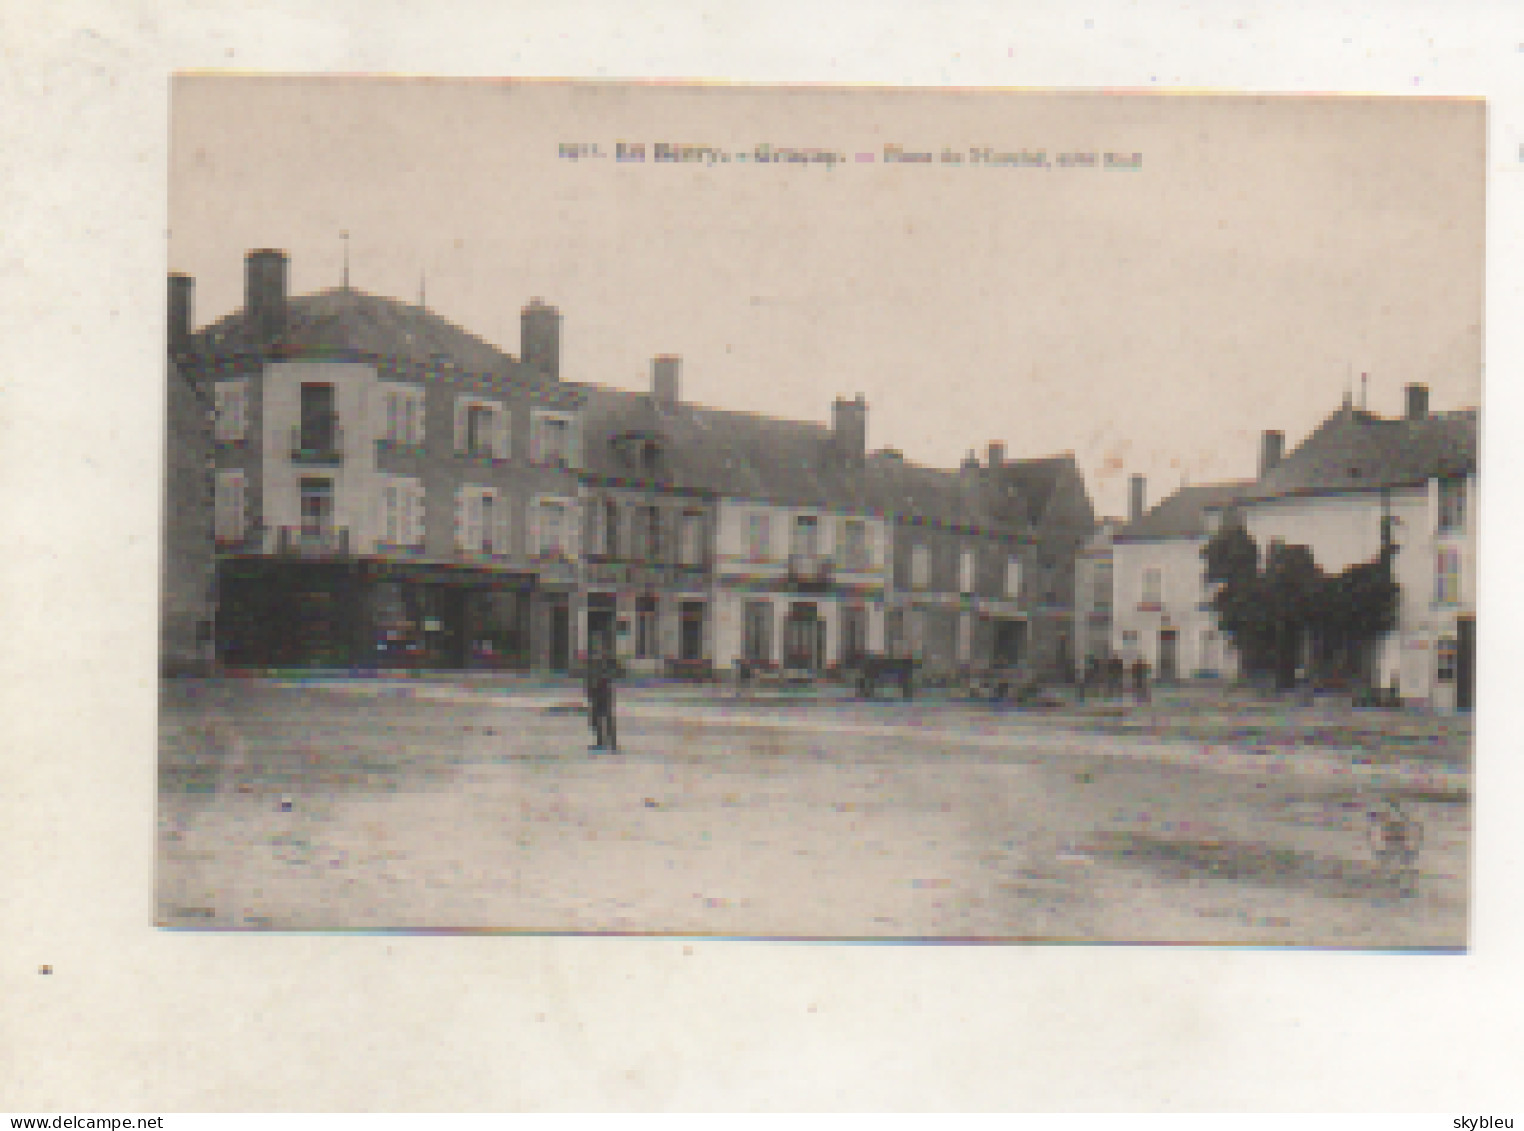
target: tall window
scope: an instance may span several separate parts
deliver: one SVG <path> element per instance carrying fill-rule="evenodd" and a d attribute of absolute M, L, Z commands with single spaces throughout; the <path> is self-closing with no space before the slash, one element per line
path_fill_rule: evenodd
<path fill-rule="evenodd" d="M 612 500 L 605 500 L 601 509 L 601 516 L 604 532 L 604 555 L 617 558 L 620 553 L 620 510 L 618 504 Z"/>
<path fill-rule="evenodd" d="M 322 539 L 331 532 L 333 515 L 333 484 L 331 479 L 303 477 L 300 482 L 300 508 L 302 537 L 309 539 Z"/>
<path fill-rule="evenodd" d="M 384 384 L 384 399 L 386 416 L 385 441 L 395 445 L 421 445 L 424 441 L 424 390 L 411 386 L 392 382 Z"/>
<path fill-rule="evenodd" d="M 424 490 L 421 481 L 412 478 L 388 477 L 382 492 L 381 542 L 391 545 L 417 545 L 423 541 Z"/>
<path fill-rule="evenodd" d="M 867 568 L 868 560 L 866 523 L 860 519 L 845 519 L 842 524 L 842 563 L 847 570 L 859 570 Z"/>
<path fill-rule="evenodd" d="M 656 506 L 647 506 L 642 509 L 642 518 L 646 560 L 653 562 L 663 561 L 664 549 L 662 535 L 662 518 L 661 509 Z"/>
<path fill-rule="evenodd" d="M 802 556 L 813 556 L 817 553 L 818 539 L 818 522 L 815 515 L 797 515 L 793 526 L 790 550 L 791 554 Z"/>
<path fill-rule="evenodd" d="M 770 516 L 765 513 L 757 513 L 749 516 L 748 529 L 748 556 L 751 561 L 763 561 L 770 558 Z"/>
<path fill-rule="evenodd" d="M 1461 552 L 1455 547 L 1445 547 L 1438 551 L 1436 599 L 1439 604 L 1458 604 L 1461 600 Z"/>
<path fill-rule="evenodd" d="M 564 503 L 552 500 L 545 500 L 538 504 L 537 513 L 538 551 L 541 556 L 558 557 L 565 555 L 568 551 L 566 532 L 567 509 Z"/>
<path fill-rule="evenodd" d="M 331 451 L 335 446 L 336 421 L 335 402 L 335 390 L 332 384 L 303 382 L 300 389 L 300 447 L 306 451 Z"/>
<path fill-rule="evenodd" d="M 679 554 L 680 564 L 691 567 L 700 566 L 703 561 L 703 515 L 697 512 L 685 512 L 681 517 Z"/>
<path fill-rule="evenodd" d="M 841 662 L 850 664 L 857 661 L 867 649 L 867 609 L 861 606 L 848 606 L 842 609 L 841 632 Z"/>
<path fill-rule="evenodd" d="M 657 603 L 654 597 L 646 595 L 637 599 L 635 654 L 637 658 L 644 659 L 655 658 L 658 653 L 657 628 Z"/>
<path fill-rule="evenodd" d="M 929 588 L 931 581 L 930 548 L 924 545 L 917 545 L 912 548 L 911 561 L 911 584 L 913 588 L 922 589 Z"/>
<path fill-rule="evenodd" d="M 772 630 L 773 616 L 770 601 L 750 601 L 745 604 L 743 630 L 743 654 L 748 663 L 769 663 L 772 658 Z"/>
<path fill-rule="evenodd" d="M 531 459 L 536 462 L 555 465 L 569 462 L 571 458 L 571 432 L 570 421 L 562 416 L 536 413 L 533 426 Z"/>
<path fill-rule="evenodd" d="M 472 457 L 499 460 L 507 459 L 510 453 L 509 434 L 509 415 L 501 403 L 460 396 L 456 398 L 455 413 L 455 451 Z"/>
<path fill-rule="evenodd" d="M 216 540 L 220 542 L 234 542 L 242 540 L 246 532 L 246 503 L 244 471 L 225 469 L 217 471 L 215 481 L 214 510 L 214 531 Z"/>
<path fill-rule="evenodd" d="M 1010 599 L 1018 599 L 1021 593 L 1022 569 L 1020 558 L 1009 555 L 1006 568 L 1005 587 L 1006 596 Z"/>
<path fill-rule="evenodd" d="M 481 537 L 479 550 L 485 554 L 502 553 L 504 548 L 494 537 L 498 523 L 494 513 L 495 497 L 489 493 L 483 493 L 480 500 L 481 515 L 480 520 Z"/>
<path fill-rule="evenodd" d="M 975 552 L 971 549 L 965 549 L 960 552 L 959 569 L 959 593 L 964 594 L 972 594 L 975 589 L 975 573 L 976 559 Z"/>
<path fill-rule="evenodd" d="M 1448 477 L 1439 480 L 1438 505 L 1438 528 L 1440 532 L 1447 532 L 1461 530 L 1465 524 L 1466 481 L 1462 478 Z"/>
<path fill-rule="evenodd" d="M 1105 609 L 1110 607 L 1112 598 L 1112 567 L 1106 563 L 1097 563 L 1093 579 L 1093 606 L 1097 609 Z"/>
<path fill-rule="evenodd" d="M 493 415 L 491 409 L 484 406 L 477 405 L 469 407 L 467 415 L 467 452 L 472 455 L 483 456 L 493 456 Z"/>
<path fill-rule="evenodd" d="M 214 441 L 222 443 L 232 443 L 244 440 L 246 431 L 247 393 L 247 382 L 243 380 L 218 381 L 214 387 Z"/>
<path fill-rule="evenodd" d="M 1163 586 L 1162 569 L 1158 567 L 1147 567 L 1142 571 L 1141 592 L 1140 602 L 1145 606 L 1160 607 L 1163 602 Z"/>

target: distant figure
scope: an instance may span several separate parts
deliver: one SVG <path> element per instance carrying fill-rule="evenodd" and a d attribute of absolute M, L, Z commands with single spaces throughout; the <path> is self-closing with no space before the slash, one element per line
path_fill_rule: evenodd
<path fill-rule="evenodd" d="M 1106 663 L 1106 681 L 1108 695 L 1120 697 L 1123 692 L 1125 669 L 1124 663 L 1120 656 L 1113 655 Z"/>
<path fill-rule="evenodd" d="M 1141 703 L 1149 701 L 1149 688 L 1148 684 L 1149 668 L 1147 661 L 1140 657 L 1132 663 L 1132 676 L 1134 693 L 1137 701 Z"/>
<path fill-rule="evenodd" d="M 606 750 L 612 752 L 617 751 L 614 680 L 616 672 L 614 659 L 607 654 L 607 648 L 601 641 L 590 651 L 586 675 L 586 689 L 589 711 L 589 721 L 595 737 L 595 743 L 590 749 L 595 752 Z"/>
<path fill-rule="evenodd" d="M 1091 689 L 1100 690 L 1102 682 L 1102 663 L 1094 654 L 1087 656 L 1082 680 L 1080 686 L 1080 701 L 1084 702 L 1087 692 Z"/>

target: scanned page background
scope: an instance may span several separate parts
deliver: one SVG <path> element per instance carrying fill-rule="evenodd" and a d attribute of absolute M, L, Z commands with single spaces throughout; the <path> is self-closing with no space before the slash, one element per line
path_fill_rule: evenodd
<path fill-rule="evenodd" d="M 1519 610 L 1509 587 L 1516 405 L 1520 143 L 1524 138 L 1524 47 L 1493 4 L 1278 8 L 1224 4 L 1202 14 L 1163 5 L 966 5 L 834 13 L 815 5 L 743 7 L 435 4 L 422 16 L 398 5 L 272 3 L 264 6 L 72 3 L 38 9 L 5 5 L 7 118 L 0 128 L 0 270 L 8 299 L 0 313 L 0 510 L 10 552 L 0 559 L 0 600 L 8 630 L 0 650 L 0 859 L 0 1109 L 98 1112 L 248 1109 L 841 1108 L 1517 1110 L 1518 1024 L 1506 1006 L 1517 985 L 1519 846 L 1509 831 L 1520 792 L 1507 687 Z M 1167 948 L 792 945 L 741 941 L 370 936 L 249 937 L 155 932 L 151 920 L 158 507 L 169 71 L 185 68 L 482 75 L 715 77 L 771 82 L 1341 90 L 1488 95 L 1490 105 L 1488 343 L 1482 645 L 1473 952 L 1465 957 Z"/>

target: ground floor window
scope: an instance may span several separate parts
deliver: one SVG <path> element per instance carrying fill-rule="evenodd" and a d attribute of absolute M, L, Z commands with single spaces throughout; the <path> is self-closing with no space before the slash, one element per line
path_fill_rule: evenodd
<path fill-rule="evenodd" d="M 641 596 L 637 602 L 635 630 L 635 656 L 639 659 L 655 658 L 657 654 L 657 603 L 654 596 Z"/>
<path fill-rule="evenodd" d="M 745 606 L 743 621 L 743 655 L 748 663 L 758 664 L 772 662 L 772 607 L 769 601 L 748 601 Z"/>
<path fill-rule="evenodd" d="M 850 606 L 842 610 L 841 629 L 841 662 L 848 664 L 856 662 L 867 649 L 868 610 L 861 606 Z"/>
<path fill-rule="evenodd" d="M 679 658 L 684 661 L 700 661 L 703 657 L 703 636 L 705 612 L 705 603 L 689 601 L 682 603 L 680 614 Z"/>
<path fill-rule="evenodd" d="M 813 603 L 797 602 L 791 606 L 785 625 L 784 656 L 784 667 L 808 670 L 819 669 L 823 657 L 825 622 L 819 618 L 817 607 Z"/>

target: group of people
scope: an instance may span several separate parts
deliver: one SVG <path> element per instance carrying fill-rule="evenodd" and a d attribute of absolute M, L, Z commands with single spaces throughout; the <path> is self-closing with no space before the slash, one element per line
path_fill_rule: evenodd
<path fill-rule="evenodd" d="M 1122 696 L 1130 673 L 1133 693 L 1139 702 L 1146 702 L 1149 698 L 1150 665 L 1140 656 L 1128 666 L 1121 657 L 1113 655 L 1104 659 L 1092 655 L 1087 658 L 1083 677 L 1078 687 L 1081 700 L 1092 690 L 1104 695 Z"/>

